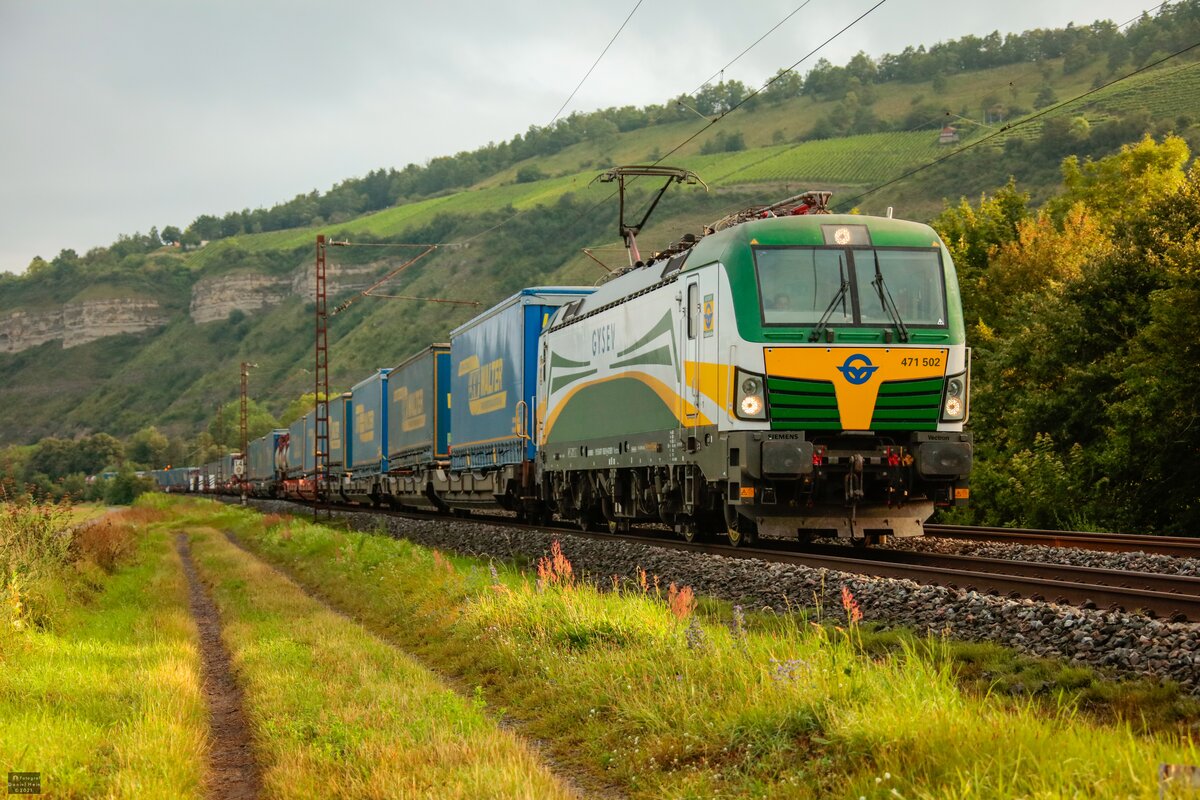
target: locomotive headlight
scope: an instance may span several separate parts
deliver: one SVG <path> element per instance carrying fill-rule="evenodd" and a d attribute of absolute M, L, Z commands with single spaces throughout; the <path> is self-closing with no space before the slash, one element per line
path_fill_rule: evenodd
<path fill-rule="evenodd" d="M 966 390 L 967 382 L 965 373 L 959 373 L 948 378 L 946 382 L 941 418 L 943 422 L 959 422 L 965 419 L 967 404 Z"/>
<path fill-rule="evenodd" d="M 735 382 L 734 413 L 738 418 L 748 420 L 767 420 L 767 413 L 764 392 L 765 379 L 761 376 L 738 369 L 735 375 Z"/>

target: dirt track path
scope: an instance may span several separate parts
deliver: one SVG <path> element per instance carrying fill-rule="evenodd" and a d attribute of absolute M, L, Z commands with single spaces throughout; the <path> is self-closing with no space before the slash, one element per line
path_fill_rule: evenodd
<path fill-rule="evenodd" d="M 235 679 L 229 654 L 221 640 L 219 615 L 215 605 L 205 590 L 192 559 L 190 544 L 186 533 L 176 533 L 176 545 L 189 586 L 191 612 L 199 630 L 202 663 L 203 689 L 210 716 L 210 744 L 206 794 L 214 800 L 252 800 L 259 797 L 261 790 L 261 776 L 253 751 L 249 725 L 244 712 L 242 692 Z"/>

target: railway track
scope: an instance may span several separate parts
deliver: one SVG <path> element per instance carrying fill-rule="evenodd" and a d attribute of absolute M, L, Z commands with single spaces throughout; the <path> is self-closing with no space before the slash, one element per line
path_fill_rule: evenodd
<path fill-rule="evenodd" d="M 946 525 L 925 525 L 926 535 L 937 537 L 1034 545 L 1043 545 L 1115 552 L 1141 552 L 1179 557 L 1200 558 L 1200 538 L 1122 534 L 1074 532 Z"/>
<path fill-rule="evenodd" d="M 834 545 L 797 547 L 793 544 L 768 539 L 753 547 L 738 547 L 712 542 L 685 542 L 666 531 L 643 529 L 633 532 L 582 531 L 574 527 L 523 524 L 510 517 L 477 514 L 453 518 L 417 511 L 398 511 L 349 505 L 332 505 L 332 510 L 348 513 L 368 513 L 435 521 L 466 521 L 611 541 L 622 541 L 731 558 L 764 560 L 876 577 L 907 579 L 915 582 L 1008 597 L 1022 597 L 1090 608 L 1112 608 L 1180 621 L 1200 622 L 1200 578 L 1037 562 L 883 549 L 855 549 Z M 1072 536 L 1046 532 L 1019 532 L 1059 536 L 1062 542 L 1076 541 Z M 939 526 L 938 535 L 950 536 L 950 526 Z M 987 537 L 986 528 L 979 538 Z"/>

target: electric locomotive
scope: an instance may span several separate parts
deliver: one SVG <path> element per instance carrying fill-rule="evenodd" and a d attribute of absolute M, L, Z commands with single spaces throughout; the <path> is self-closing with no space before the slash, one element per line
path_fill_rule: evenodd
<path fill-rule="evenodd" d="M 687 538 L 724 531 L 735 545 L 759 537 L 796 539 L 830 534 L 864 543 L 919 534 L 936 507 L 966 503 L 973 442 L 964 427 L 968 414 L 970 363 L 955 267 L 940 237 L 928 225 L 880 217 L 829 214 L 827 192 L 812 192 L 734 214 L 622 273 L 555 311 L 539 341 L 536 425 L 538 483 L 546 509 L 565 518 L 621 530 L 639 522 L 665 522 Z M 634 260 L 639 226 L 626 226 L 622 202 L 622 230 Z"/>

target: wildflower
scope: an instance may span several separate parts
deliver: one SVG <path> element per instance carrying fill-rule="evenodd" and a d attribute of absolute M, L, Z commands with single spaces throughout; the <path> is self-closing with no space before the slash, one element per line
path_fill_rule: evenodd
<path fill-rule="evenodd" d="M 680 620 L 687 618 L 695 608 L 695 597 L 691 588 L 686 586 L 679 590 L 673 582 L 668 587 L 668 604 L 672 613 Z"/>
<path fill-rule="evenodd" d="M 746 643 L 746 636 L 744 611 L 742 605 L 734 605 L 731 628 L 731 632 L 736 644 L 745 651 Z"/>
<path fill-rule="evenodd" d="M 685 633 L 686 642 L 689 649 L 695 651 L 703 651 L 707 649 L 708 645 L 708 640 L 702 627 L 700 626 L 697 618 L 693 616 L 690 621 Z"/>
<path fill-rule="evenodd" d="M 501 584 L 501 582 L 494 562 L 489 562 L 489 570 L 493 587 Z"/>
<path fill-rule="evenodd" d="M 851 625 L 856 625 L 863 619 L 863 615 L 855 599 L 853 594 L 847 586 L 843 586 L 841 591 L 842 605 L 846 612 L 847 618 Z"/>
<path fill-rule="evenodd" d="M 809 666 L 808 662 L 801 659 L 791 659 L 784 661 L 779 661 L 773 658 L 769 660 L 774 666 L 771 674 L 772 680 L 778 683 L 788 683 L 793 681 L 798 677 L 798 673 Z"/>
<path fill-rule="evenodd" d="M 645 570 L 638 566 L 637 570 L 638 582 L 643 594 L 648 593 L 648 589 L 647 574 Z"/>
<path fill-rule="evenodd" d="M 551 546 L 551 556 L 539 558 L 537 568 L 539 589 L 554 585 L 564 588 L 570 588 L 574 581 L 572 565 L 563 552 L 559 540 L 553 540 Z"/>
<path fill-rule="evenodd" d="M 14 580 L 9 585 L 9 596 L 7 601 L 10 609 L 11 623 L 12 627 L 18 630 L 22 629 L 24 624 L 22 619 L 23 611 L 23 605 L 21 599 L 21 595 L 14 576 Z"/>

